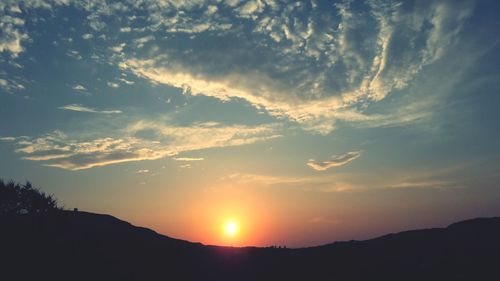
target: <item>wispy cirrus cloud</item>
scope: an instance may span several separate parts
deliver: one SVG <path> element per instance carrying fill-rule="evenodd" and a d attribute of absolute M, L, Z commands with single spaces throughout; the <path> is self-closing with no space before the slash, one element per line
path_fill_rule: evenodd
<path fill-rule="evenodd" d="M 303 177 L 293 177 L 270 175 L 257 174 L 245 173 L 235 173 L 222 177 L 221 180 L 226 181 L 230 181 L 235 182 L 239 184 L 248 184 L 265 186 L 276 185 L 295 185 L 313 182 L 313 178 Z"/>
<path fill-rule="evenodd" d="M 301 176 L 274 175 L 266 174 L 242 173 L 234 173 L 220 178 L 221 181 L 232 183 L 230 184 L 246 185 L 254 187 L 271 187 L 276 186 L 299 189 L 303 191 L 312 192 L 342 192 L 353 191 L 370 190 L 367 186 L 354 183 L 351 183 L 351 180 L 339 175 L 333 176 L 329 175 Z"/>
<path fill-rule="evenodd" d="M 412 179 L 410 180 L 405 180 L 394 183 L 389 184 L 385 187 L 390 188 L 398 188 L 402 189 L 409 188 L 435 188 L 462 187 L 461 185 L 456 182 L 440 179 L 442 180 L 434 179 L 429 179 L 425 180 L 419 179 Z"/>
<path fill-rule="evenodd" d="M 193 158 L 195 157 L 193 157 L 174 157 L 173 159 L 177 161 L 201 161 L 205 159 L 201 157 Z"/>
<path fill-rule="evenodd" d="M 84 138 L 78 135 L 68 135 L 60 131 L 56 131 L 42 136 L 33 138 L 29 137 L 18 138 L 14 142 L 17 147 L 16 152 L 23 155 L 23 159 L 40 162 L 45 166 L 55 167 L 70 170 L 79 170 L 125 162 L 158 159 L 176 155 L 182 152 L 199 150 L 218 147 L 240 146 L 270 139 L 280 137 L 276 132 L 276 125 L 264 125 L 251 127 L 239 125 L 227 126 L 199 123 L 189 126 L 182 127 L 170 125 L 155 121 L 139 121 L 128 126 L 120 132 L 114 132 L 115 136 L 91 138 Z M 178 158 L 183 161 L 200 160 L 193 158 Z"/>
<path fill-rule="evenodd" d="M 0 137 L 0 141 L 8 142 L 12 142 L 16 140 L 18 138 L 14 137 Z"/>
<path fill-rule="evenodd" d="M 71 105 L 66 105 L 59 107 L 59 109 L 72 111 L 81 112 L 93 113 L 108 114 L 119 114 L 123 112 L 120 110 L 99 110 L 92 108 L 83 106 L 79 104 L 69 104 Z"/>
<path fill-rule="evenodd" d="M 310 159 L 307 163 L 308 166 L 315 170 L 320 171 L 324 171 L 329 169 L 333 167 L 339 167 L 344 165 L 360 157 L 361 155 L 361 151 L 352 151 L 338 156 L 334 155 L 331 160 L 321 161 L 317 161 L 313 159 Z"/>

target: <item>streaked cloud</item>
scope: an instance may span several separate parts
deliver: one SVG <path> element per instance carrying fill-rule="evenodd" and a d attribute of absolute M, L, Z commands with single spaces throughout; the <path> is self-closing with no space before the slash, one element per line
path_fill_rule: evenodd
<path fill-rule="evenodd" d="M 13 79 L 1 79 L 0 77 L 0 89 L 3 89 L 12 94 L 12 93 L 21 91 L 25 89 L 25 86 L 18 81 L 17 81 Z M 1 76 L 1 72 L 0 74 Z"/>
<path fill-rule="evenodd" d="M 198 158 L 186 157 L 185 157 L 174 157 L 173 159 L 177 161 L 201 161 L 205 159 L 201 157 Z"/>
<path fill-rule="evenodd" d="M 361 155 L 361 151 L 352 151 L 338 156 L 336 155 L 332 156 L 332 160 L 321 161 L 317 161 L 313 159 L 310 159 L 307 163 L 308 166 L 315 170 L 320 171 L 324 171 L 329 169 L 333 167 L 339 167 L 344 165 L 360 157 Z"/>
<path fill-rule="evenodd" d="M 69 104 L 71 105 L 67 105 L 59 107 L 59 109 L 67 110 L 71 111 L 84 112 L 91 113 L 110 114 L 119 114 L 123 112 L 120 110 L 97 110 L 93 108 L 86 107 L 78 104 Z"/>
<path fill-rule="evenodd" d="M 235 182 L 239 184 L 248 184 L 264 186 L 277 185 L 295 185 L 307 183 L 311 183 L 313 180 L 312 178 L 304 177 L 292 177 L 271 175 L 267 175 L 246 173 L 235 173 L 222 177 L 221 180 L 226 181 L 231 181 Z"/>
<path fill-rule="evenodd" d="M 276 125 L 264 125 L 252 127 L 239 125 L 229 126 L 216 126 L 209 124 L 200 123 L 185 127 L 174 126 L 155 121 L 140 121 L 128 126 L 123 131 L 115 132 L 116 136 L 106 136 L 95 138 L 85 138 L 86 133 L 77 134 L 70 136 L 60 131 L 56 131 L 39 137 L 32 138 L 26 137 L 14 142 L 17 147 L 16 152 L 22 154 L 24 160 L 39 161 L 45 166 L 55 167 L 70 170 L 79 170 L 119 163 L 144 160 L 153 160 L 176 155 L 182 152 L 213 148 L 245 145 L 280 137 L 276 132 Z"/>
<path fill-rule="evenodd" d="M 390 188 L 399 188 L 403 189 L 408 188 L 436 188 L 461 187 L 460 185 L 455 182 L 448 180 L 423 180 L 413 179 L 411 180 L 400 181 L 398 182 L 389 184 L 385 187 Z"/>
<path fill-rule="evenodd" d="M 136 82 L 128 80 L 123 78 L 119 78 L 120 81 L 128 85 L 132 85 Z"/>
<path fill-rule="evenodd" d="M 0 137 L 0 141 L 8 142 L 12 142 L 16 140 L 16 138 L 14 137 Z"/>

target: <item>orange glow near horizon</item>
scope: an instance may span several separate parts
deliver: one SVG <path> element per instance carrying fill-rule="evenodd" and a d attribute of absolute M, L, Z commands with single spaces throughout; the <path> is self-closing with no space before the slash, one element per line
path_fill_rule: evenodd
<path fill-rule="evenodd" d="M 188 231 L 175 235 L 193 241 L 198 241 L 205 244 L 227 246 L 238 246 L 259 245 L 266 244 L 265 239 L 268 235 L 271 216 L 269 214 L 269 205 L 255 194 L 244 189 L 231 186 L 218 186 L 217 188 L 211 189 L 202 195 L 193 199 L 186 208 L 187 212 L 183 214 L 183 219 L 184 228 Z"/>

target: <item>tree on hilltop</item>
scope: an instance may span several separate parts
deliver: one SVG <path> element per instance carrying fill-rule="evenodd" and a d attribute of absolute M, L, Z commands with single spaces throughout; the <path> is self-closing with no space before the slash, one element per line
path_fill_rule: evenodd
<path fill-rule="evenodd" d="M 29 182 L 23 185 L 11 181 L 5 182 L 0 178 L 0 214 L 41 214 L 50 212 L 60 210 L 57 204 L 57 201 L 53 195 L 48 195 L 36 188 Z"/>

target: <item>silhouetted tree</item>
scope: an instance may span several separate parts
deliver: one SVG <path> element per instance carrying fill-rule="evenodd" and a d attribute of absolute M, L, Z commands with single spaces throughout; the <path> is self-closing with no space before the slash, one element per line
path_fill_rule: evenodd
<path fill-rule="evenodd" d="M 23 185 L 10 181 L 6 183 L 0 179 L 0 214 L 40 214 L 58 210 L 60 209 L 57 205 L 57 200 L 52 195 L 48 195 L 36 188 L 29 182 Z"/>

